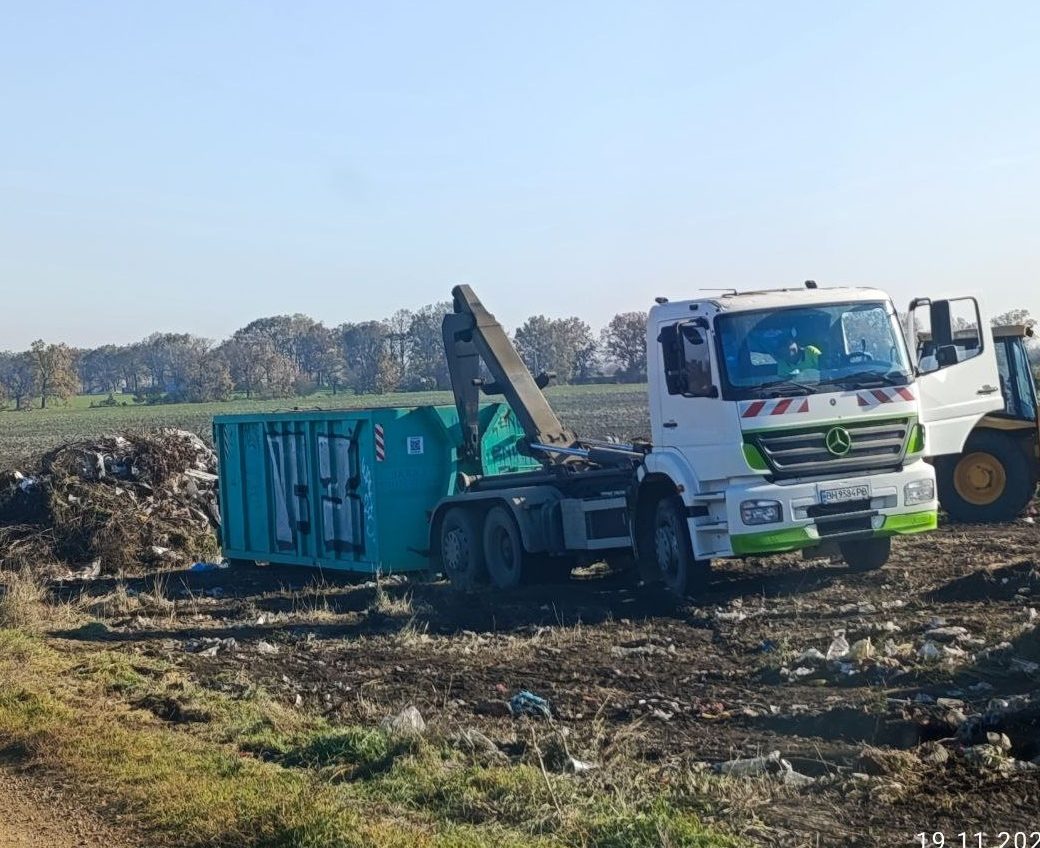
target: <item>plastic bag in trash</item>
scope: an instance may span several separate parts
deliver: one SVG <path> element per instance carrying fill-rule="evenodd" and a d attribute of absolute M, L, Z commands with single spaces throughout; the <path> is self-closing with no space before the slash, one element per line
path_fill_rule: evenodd
<path fill-rule="evenodd" d="M 194 572 L 208 572 L 223 569 L 229 567 L 223 563 L 197 562 L 190 566 L 189 571 Z"/>
<path fill-rule="evenodd" d="M 514 715 L 528 715 L 545 718 L 551 718 L 551 710 L 549 702 L 545 699 L 527 690 L 521 690 L 509 702 L 510 712 Z"/>

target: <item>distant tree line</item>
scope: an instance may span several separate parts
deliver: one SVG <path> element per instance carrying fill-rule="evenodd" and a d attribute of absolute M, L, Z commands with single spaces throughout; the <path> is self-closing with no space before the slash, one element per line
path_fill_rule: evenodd
<path fill-rule="evenodd" d="M 300 313 L 255 319 L 219 343 L 187 333 L 155 333 L 135 343 L 76 349 L 62 343 L 35 342 L 27 352 L 0 352 L 0 403 L 18 409 L 43 408 L 79 393 L 98 395 L 103 403 L 119 403 L 116 395 L 131 394 L 136 400 L 155 403 L 221 401 L 238 394 L 251 398 L 297 397 L 317 391 L 373 393 L 443 389 L 450 387 L 441 333 L 441 320 L 452 304 L 443 301 L 413 311 L 401 309 L 386 319 L 329 326 Z M 514 333 L 515 344 L 532 372 L 554 372 L 561 383 L 608 379 L 624 383 L 645 380 L 645 312 L 616 314 L 597 336 L 581 318 L 529 317 Z"/>

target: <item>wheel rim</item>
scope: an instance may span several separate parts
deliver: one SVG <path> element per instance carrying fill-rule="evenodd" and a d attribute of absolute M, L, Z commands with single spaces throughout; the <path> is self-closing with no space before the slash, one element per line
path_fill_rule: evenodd
<path fill-rule="evenodd" d="M 666 583 L 674 586 L 679 576 L 679 541 L 677 532 L 671 522 L 666 522 L 658 525 L 655 535 L 655 543 L 657 562 Z"/>
<path fill-rule="evenodd" d="M 445 534 L 442 554 L 445 567 L 449 573 L 462 574 L 466 572 L 468 567 L 468 540 L 466 534 L 460 528 L 453 528 Z"/>
<path fill-rule="evenodd" d="M 962 499 L 975 506 L 987 506 L 998 500 L 1004 492 L 1007 484 L 1007 474 L 1001 462 L 991 454 L 983 452 L 973 452 L 961 458 L 954 471 L 954 486 L 957 493 Z"/>

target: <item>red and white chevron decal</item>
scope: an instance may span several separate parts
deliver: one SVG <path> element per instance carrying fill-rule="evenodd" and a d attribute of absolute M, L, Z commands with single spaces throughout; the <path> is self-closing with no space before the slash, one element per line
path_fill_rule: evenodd
<path fill-rule="evenodd" d="M 809 398 L 785 398 L 775 400 L 759 400 L 743 403 L 741 407 L 741 418 L 751 418 L 789 415 L 809 412 Z"/>
<path fill-rule="evenodd" d="M 914 401 L 916 396 L 909 387 L 895 387 L 893 388 L 877 388 L 858 392 L 858 406 L 863 407 L 872 407 L 882 404 L 897 402 Z"/>
<path fill-rule="evenodd" d="M 386 451 L 385 450 L 385 438 L 383 425 L 379 424 L 376 424 L 374 429 L 375 437 L 375 448 L 376 460 L 381 462 L 385 460 Z"/>

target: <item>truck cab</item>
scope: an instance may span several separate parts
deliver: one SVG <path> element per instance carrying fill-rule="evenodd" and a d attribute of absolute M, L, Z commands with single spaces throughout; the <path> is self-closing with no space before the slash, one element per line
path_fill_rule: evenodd
<path fill-rule="evenodd" d="M 693 593 L 705 584 L 711 559 L 807 550 L 842 556 L 853 570 L 879 569 L 888 558 L 892 536 L 931 530 L 937 525 L 936 473 L 925 457 L 959 452 L 979 418 L 1003 405 L 992 343 L 981 341 L 968 355 L 960 355 L 952 341 L 956 330 L 987 325 L 976 299 L 918 300 L 911 304 L 910 320 L 933 328 L 936 366 L 926 374 L 911 357 L 895 308 L 885 293 L 869 288 L 816 288 L 804 288 L 727 294 L 679 302 L 659 301 L 649 314 L 646 340 L 651 441 L 622 444 L 581 437 L 559 420 L 542 391 L 550 375 L 532 375 L 499 323 L 467 285 L 453 288 L 453 309 L 441 325 L 460 427 L 458 486 L 430 511 L 431 564 L 465 590 L 486 582 L 505 590 L 534 575 L 566 572 L 579 561 L 637 559 L 655 569 L 675 594 Z M 503 395 L 523 433 L 517 452 L 539 459 L 540 469 L 519 474 L 493 474 L 479 458 L 480 429 L 476 414 L 480 393 Z"/>
<path fill-rule="evenodd" d="M 970 357 L 957 357 L 944 344 L 960 325 L 987 326 L 977 300 L 915 301 L 910 311 L 936 329 L 942 351 L 932 372 L 922 373 L 909 353 L 897 312 L 885 292 L 867 288 L 819 288 L 813 287 L 727 294 L 699 300 L 657 303 L 648 319 L 647 355 L 653 447 L 638 473 L 659 505 L 669 490 L 675 494 L 643 541 L 678 588 L 685 588 L 711 558 L 768 554 L 814 548 L 840 553 L 853 568 L 877 568 L 887 559 L 892 536 L 934 529 L 937 522 L 935 475 L 925 456 L 959 453 L 978 418 L 1002 405 L 993 344 L 980 344 Z M 689 561 L 668 561 L 681 554 L 688 544 Z"/>

